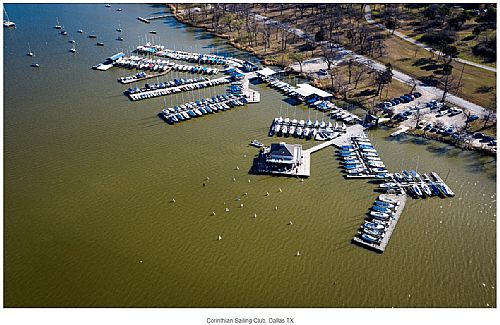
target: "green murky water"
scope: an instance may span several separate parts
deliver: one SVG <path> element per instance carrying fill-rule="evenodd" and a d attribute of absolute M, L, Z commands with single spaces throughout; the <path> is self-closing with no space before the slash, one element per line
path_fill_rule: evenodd
<path fill-rule="evenodd" d="M 408 137 L 397 140 L 388 139 L 389 130 L 370 131 L 370 137 L 390 170 L 417 167 L 420 172 L 437 171 L 458 195 L 452 199 L 410 200 L 383 256 L 376 254 L 349 243 L 375 198 L 374 186 L 362 180 L 344 180 L 331 147 L 313 154 L 309 180 L 248 175 L 256 149 L 247 145 L 254 138 L 267 144 L 278 139 L 267 138 L 268 126 L 277 113 L 308 117 L 306 109 L 289 106 L 278 92 L 259 84 L 262 102 L 169 127 L 156 116 L 164 103 L 160 98 L 132 103 L 122 93 L 126 88 L 115 80 L 132 72 L 116 68 L 102 73 L 89 68 L 120 49 L 127 51 L 148 36 L 148 30 L 158 30 L 155 38 L 171 48 L 244 55 L 205 33 L 182 25 L 171 18 L 146 25 L 135 18 L 163 11 L 155 6 L 126 4 L 120 13 L 101 4 L 89 5 L 5 5 L 10 17 L 19 28 L 4 31 L 4 306 L 69 306 L 256 307 L 477 307 L 496 306 L 496 160 L 456 149 L 441 143 Z M 225 91 L 224 86 L 207 91 L 166 98 L 169 105 Z M 94 41 L 76 33 L 79 28 L 95 33 L 107 45 L 97 48 Z M 26 56 L 29 42 L 41 69 L 30 68 L 31 58 Z M 54 28 L 57 16 L 70 35 L 61 37 Z M 68 52 L 71 37 L 76 40 L 76 56 Z M 124 42 L 116 41 L 118 25 L 123 29 Z M 308 148 L 313 143 L 295 140 Z"/>

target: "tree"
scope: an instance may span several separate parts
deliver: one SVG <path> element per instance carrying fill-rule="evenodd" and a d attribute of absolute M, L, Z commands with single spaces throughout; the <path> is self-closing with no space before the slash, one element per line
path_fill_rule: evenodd
<path fill-rule="evenodd" d="M 300 69 L 300 73 L 303 73 L 303 69 L 302 65 L 304 61 L 304 56 L 302 53 L 298 52 L 292 52 L 289 56 L 291 60 L 296 61 L 299 65 Z"/>
<path fill-rule="evenodd" d="M 482 30 L 480 25 L 477 25 L 473 28 L 472 33 L 476 38 L 480 35 L 480 34 Z"/>
<path fill-rule="evenodd" d="M 347 62 L 348 70 L 348 84 L 350 84 L 351 83 L 352 71 L 354 61 L 352 57 L 350 57 Z"/>
<path fill-rule="evenodd" d="M 393 35 L 397 26 L 396 21 L 395 19 L 391 17 L 386 21 L 385 25 L 387 29 L 392 30 L 392 33 Z"/>
<path fill-rule="evenodd" d="M 488 122 L 492 119 L 493 115 L 496 110 L 497 104 L 496 97 L 496 93 L 493 93 L 490 98 L 490 99 L 487 109 L 488 107 L 486 114 L 484 114 L 483 119 L 484 123 L 483 128 L 486 128 Z M 496 122 L 496 119 L 493 119 L 494 123 L 493 124 L 497 123 Z"/>
<path fill-rule="evenodd" d="M 416 120 L 415 124 L 415 128 L 417 128 L 417 127 L 420 122 L 420 121 L 422 114 L 419 106 L 417 106 L 417 111 L 415 113 L 415 120 Z"/>
<path fill-rule="evenodd" d="M 367 74 L 370 70 L 370 68 L 369 67 L 365 65 L 357 62 L 355 68 L 353 72 L 354 84 L 354 89 L 356 89 L 358 84 L 361 80 L 365 74 Z"/>
<path fill-rule="evenodd" d="M 376 76 L 376 80 L 378 84 L 377 92 L 376 95 L 382 94 L 381 93 L 384 84 L 385 85 L 391 83 L 393 74 L 392 71 L 392 65 L 389 63 L 385 64 L 386 68 L 384 71 L 379 72 Z"/>
<path fill-rule="evenodd" d="M 317 42 L 321 42 L 326 40 L 325 32 L 323 28 L 321 26 L 320 28 L 316 33 L 314 37 L 315 41 Z"/>
<path fill-rule="evenodd" d="M 327 64 L 327 69 L 330 70 L 332 65 L 335 61 L 337 54 L 337 52 L 335 48 L 329 43 L 321 47 L 322 53 L 323 60 L 324 59 Z"/>
<path fill-rule="evenodd" d="M 441 101 L 443 103 L 444 103 L 446 96 L 450 90 L 453 78 L 451 76 L 453 70 L 453 66 L 449 63 L 445 63 L 443 67 L 443 75 L 442 79 L 443 87 L 443 95 Z"/>
<path fill-rule="evenodd" d="M 412 88 L 410 92 L 408 93 L 412 94 L 414 91 L 417 85 L 417 81 L 413 78 L 412 77 L 410 81 L 412 85 Z"/>

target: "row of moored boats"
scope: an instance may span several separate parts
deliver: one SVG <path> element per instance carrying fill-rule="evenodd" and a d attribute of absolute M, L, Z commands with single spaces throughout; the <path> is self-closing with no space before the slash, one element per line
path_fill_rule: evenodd
<path fill-rule="evenodd" d="M 166 88 L 155 89 L 144 92 L 134 93 L 129 93 L 128 90 L 126 92 L 130 99 L 134 101 L 146 99 L 178 93 L 215 86 L 228 83 L 231 81 L 227 78 L 221 78 L 219 79 L 209 80 L 191 84 L 188 84 Z M 134 87 L 133 91 L 136 91 Z"/>
<path fill-rule="evenodd" d="M 186 85 L 209 81 L 210 79 L 204 76 L 197 78 L 188 78 L 186 79 L 182 78 L 176 79 L 169 81 L 150 84 L 146 83 L 143 88 L 133 87 L 135 88 L 130 88 L 126 91 L 128 94 L 132 94 L 146 92 L 153 90 L 159 89 L 163 89 L 182 86 L 182 85 Z"/>
<path fill-rule="evenodd" d="M 217 65 L 226 65 L 227 61 L 225 57 L 218 55 L 205 54 L 185 52 L 186 51 L 178 51 L 165 48 L 165 46 L 155 45 L 146 44 L 146 45 L 137 47 L 136 50 L 137 53 L 146 54 L 152 54 L 161 57 L 195 63 Z"/>
<path fill-rule="evenodd" d="M 360 136 L 351 136 L 351 145 L 345 145 L 341 146 L 337 153 L 340 157 L 342 161 L 342 167 L 347 175 L 350 177 L 371 177 L 383 179 L 388 178 L 388 171 L 371 142 L 364 134 Z"/>
<path fill-rule="evenodd" d="M 219 69 L 203 66 L 198 66 L 179 64 L 168 60 L 162 59 L 156 59 L 148 58 L 137 56 L 131 56 L 129 57 L 124 57 L 117 60 L 113 63 L 116 66 L 124 68 L 142 70 L 152 71 L 157 72 L 166 72 L 172 70 L 182 72 L 194 73 L 211 75 L 215 75 L 219 73 Z"/>
<path fill-rule="evenodd" d="M 247 101 L 244 97 L 230 94 L 226 95 L 220 95 L 200 100 L 169 108 L 165 108 L 158 114 L 162 119 L 171 124 L 172 124 L 188 120 L 192 118 L 196 118 L 205 115 L 219 112 L 229 110 L 234 107 L 246 105 Z"/>
<path fill-rule="evenodd" d="M 449 197 L 455 196 L 455 194 L 451 189 L 439 176 L 436 172 L 431 172 L 430 175 L 426 174 L 421 175 L 417 172 L 413 170 L 407 171 L 403 169 L 402 173 L 395 173 L 391 175 L 390 181 L 380 184 L 378 189 L 385 191 L 389 191 L 399 193 L 405 192 L 415 198 L 423 198 L 437 196 L 444 197 L 448 196 Z"/>
<path fill-rule="evenodd" d="M 314 139 L 320 141 L 330 140 L 340 135 L 341 133 L 346 132 L 347 128 L 343 122 L 342 124 L 322 121 L 300 120 L 287 118 L 283 119 L 281 116 L 274 119 L 270 128 L 269 136 L 277 135 L 286 137 L 291 136 L 308 139 Z"/>
<path fill-rule="evenodd" d="M 397 210 L 401 203 L 397 200 L 383 195 L 380 195 L 371 208 L 363 224 L 357 234 L 358 238 L 369 244 L 379 245 L 385 236 L 386 232 L 394 218 Z"/>

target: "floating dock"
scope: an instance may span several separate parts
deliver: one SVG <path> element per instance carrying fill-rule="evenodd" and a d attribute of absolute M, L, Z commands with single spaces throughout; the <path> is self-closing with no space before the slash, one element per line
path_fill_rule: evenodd
<path fill-rule="evenodd" d="M 118 79 L 119 82 L 123 84 L 127 84 L 131 83 L 145 80 L 162 76 L 170 72 L 170 70 L 169 70 L 156 74 L 147 75 L 144 77 L 138 77 L 132 76 Z"/>
<path fill-rule="evenodd" d="M 146 99 L 178 93 L 185 91 L 189 91 L 199 89 L 201 89 L 197 87 L 201 85 L 208 88 L 210 83 L 218 83 L 211 86 L 222 85 L 220 84 L 228 83 L 231 81 L 226 77 L 222 78 L 214 79 L 206 81 L 173 87 L 162 89 L 158 89 L 145 92 L 131 94 L 127 94 L 132 101 L 136 101 Z"/>
<path fill-rule="evenodd" d="M 366 242 L 357 235 L 353 238 L 352 242 L 360 246 L 374 251 L 378 253 L 383 253 L 386 248 L 403 210 L 406 202 L 407 197 L 405 194 L 401 195 L 381 194 L 382 198 L 386 197 L 387 198 L 393 199 L 399 202 L 399 204 L 396 208 L 396 210 L 390 218 L 391 221 L 386 229 L 381 241 L 379 244 Z"/>
<path fill-rule="evenodd" d="M 147 19 L 139 16 L 138 18 L 137 16 L 137 19 L 145 23 L 149 23 L 148 24 L 151 22 Z"/>

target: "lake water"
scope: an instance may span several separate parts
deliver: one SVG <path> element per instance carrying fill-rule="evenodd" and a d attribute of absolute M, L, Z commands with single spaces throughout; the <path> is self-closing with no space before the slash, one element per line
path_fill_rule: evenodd
<path fill-rule="evenodd" d="M 164 105 L 162 97 L 133 103 L 122 92 L 128 87 L 117 83 L 116 78 L 134 73 L 117 67 L 103 73 L 89 68 L 120 50 L 128 51 L 151 36 L 148 32 L 156 29 L 155 40 L 171 48 L 249 57 L 201 30 L 187 27 L 171 17 L 145 24 L 135 19 L 164 11 L 160 6 L 127 4 L 105 8 L 103 4 L 61 5 L 6 4 L 6 10 L 18 28 L 4 31 L 4 301 L 6 307 L 46 306 L 281 307 L 496 307 L 496 159 L 460 150 L 438 142 L 407 137 L 389 139 L 390 130 L 378 129 L 368 133 L 390 171 L 418 168 L 419 172 L 437 171 L 457 194 L 451 199 L 409 200 L 385 253 L 380 255 L 349 243 L 377 195 L 368 181 L 343 179 L 332 147 L 312 154 L 311 177 L 302 182 L 297 179 L 248 174 L 257 149 L 247 145 L 254 138 L 266 144 L 280 140 L 266 137 L 271 120 L 279 114 L 307 118 L 307 108 L 288 106 L 284 96 L 263 85 L 251 86 L 261 91 L 261 102 L 171 126 L 156 117 Z M 169 106 L 225 92 L 224 87 L 165 98 Z M 31 68 L 32 58 L 26 56 L 29 44 L 41 68 Z M 66 37 L 53 28 L 57 18 L 68 32 Z M 98 47 L 87 35 L 93 31 L 106 46 Z M 70 53 L 69 39 L 76 39 L 77 54 Z M 311 147 L 314 142 L 288 139 Z M 170 74 L 168 80 L 182 75 Z M 114 40 L 121 34 L 125 41 Z M 75 33 L 81 27 L 86 34 Z"/>

